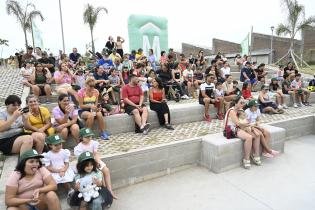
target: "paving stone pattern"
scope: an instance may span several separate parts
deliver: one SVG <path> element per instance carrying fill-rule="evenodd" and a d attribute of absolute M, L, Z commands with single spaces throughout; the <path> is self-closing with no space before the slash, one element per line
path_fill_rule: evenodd
<path fill-rule="evenodd" d="M 205 121 L 188 123 L 180 124 L 174 126 L 175 130 L 171 131 L 164 128 L 159 128 L 151 130 L 148 135 L 137 134 L 133 132 L 122 133 L 120 134 L 111 135 L 109 141 L 105 141 L 99 138 L 95 139 L 100 143 L 99 151 L 101 155 L 110 155 L 122 153 L 155 145 L 163 144 L 182 140 L 205 135 L 210 134 L 218 133 L 223 131 L 223 121 L 212 119 L 213 120 L 209 123 Z M 284 114 L 271 115 L 265 114 L 262 115 L 262 122 L 266 123 L 289 119 L 315 113 L 315 104 L 311 107 L 295 108 L 290 108 L 286 110 Z"/>
<path fill-rule="evenodd" d="M 20 97 L 22 96 L 23 89 L 23 85 L 20 82 L 20 78 L 21 78 L 19 69 L 6 68 L 0 67 L 0 107 L 4 106 L 4 102 L 7 96 L 10 95 L 14 94 Z"/>

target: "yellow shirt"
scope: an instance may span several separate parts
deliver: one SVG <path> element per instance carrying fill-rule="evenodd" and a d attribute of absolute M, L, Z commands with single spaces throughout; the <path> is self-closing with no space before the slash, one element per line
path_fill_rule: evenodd
<path fill-rule="evenodd" d="M 40 111 L 40 114 L 38 116 L 30 115 L 29 114 L 28 121 L 32 126 L 33 126 L 37 128 L 41 128 L 45 126 L 45 121 L 51 117 L 50 113 L 48 109 L 44 107 L 39 107 Z M 55 128 L 51 127 L 47 129 L 48 136 L 54 134 L 54 129 Z"/>

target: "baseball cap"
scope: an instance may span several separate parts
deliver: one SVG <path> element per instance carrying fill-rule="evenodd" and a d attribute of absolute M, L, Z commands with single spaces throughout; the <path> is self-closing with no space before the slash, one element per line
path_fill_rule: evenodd
<path fill-rule="evenodd" d="M 266 89 L 270 90 L 269 89 L 269 85 L 262 85 L 261 90 Z"/>
<path fill-rule="evenodd" d="M 247 65 L 253 64 L 249 61 L 248 61 L 244 64 Z"/>
<path fill-rule="evenodd" d="M 43 156 L 39 154 L 38 153 L 36 150 L 32 149 L 30 150 L 28 150 L 20 154 L 20 161 L 31 158 L 43 158 Z"/>
<path fill-rule="evenodd" d="M 48 136 L 46 139 L 46 143 L 49 144 L 54 145 L 59 144 L 65 142 L 59 135 L 50 135 L 52 136 Z"/>
<path fill-rule="evenodd" d="M 81 163 L 83 161 L 91 159 L 94 159 L 93 153 L 92 153 L 88 151 L 81 153 L 78 158 L 78 162 Z"/>
<path fill-rule="evenodd" d="M 93 136 L 95 135 L 90 128 L 84 128 L 80 129 L 79 133 L 80 137 L 84 137 Z"/>
<path fill-rule="evenodd" d="M 274 77 L 274 78 L 271 79 L 272 82 L 275 81 L 279 80 L 278 79 Z"/>
<path fill-rule="evenodd" d="M 254 100 L 250 100 L 248 103 L 249 108 L 250 107 L 255 106 L 259 105 L 258 104 L 257 100 L 253 99 Z"/>

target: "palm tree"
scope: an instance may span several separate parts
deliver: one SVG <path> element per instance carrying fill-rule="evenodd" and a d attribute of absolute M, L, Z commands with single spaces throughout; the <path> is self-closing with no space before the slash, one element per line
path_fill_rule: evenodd
<path fill-rule="evenodd" d="M 92 5 L 88 4 L 87 5 L 83 14 L 83 17 L 84 23 L 89 25 L 91 35 L 92 49 L 93 53 L 95 53 L 94 39 L 93 36 L 93 30 L 97 21 L 98 17 L 99 14 L 102 10 L 106 12 L 106 14 L 108 13 L 107 9 L 104 7 L 100 7 L 94 8 Z"/>
<path fill-rule="evenodd" d="M 281 23 L 277 26 L 276 31 L 277 36 L 282 35 L 289 35 L 290 37 L 290 49 L 293 50 L 294 37 L 295 37 L 297 33 L 310 26 L 315 23 L 315 16 L 310 16 L 309 18 L 305 18 L 305 10 L 304 6 L 298 3 L 297 0 L 283 0 L 283 2 L 284 6 L 288 13 L 287 22 L 286 24 Z"/>
<path fill-rule="evenodd" d="M 22 7 L 18 1 L 12 0 L 7 0 L 6 4 L 6 8 L 8 15 L 12 15 L 11 14 L 15 15 L 17 19 L 21 26 L 24 33 L 25 43 L 26 49 L 28 46 L 27 35 L 27 31 L 31 31 L 32 19 L 38 16 L 40 17 L 43 22 L 44 19 L 42 14 L 40 11 L 36 10 L 35 5 L 31 3 L 27 3 L 27 4 L 24 9 Z M 34 9 L 30 11 L 27 10 L 30 8 Z"/>

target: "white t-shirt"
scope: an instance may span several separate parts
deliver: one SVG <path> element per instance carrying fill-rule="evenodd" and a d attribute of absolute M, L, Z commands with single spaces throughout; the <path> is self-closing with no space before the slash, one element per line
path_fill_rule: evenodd
<path fill-rule="evenodd" d="M 99 144 L 99 142 L 92 140 L 91 140 L 88 145 L 86 145 L 81 142 L 76 146 L 74 148 L 74 154 L 77 158 L 81 153 L 88 151 L 92 153 L 97 152 Z"/>
<path fill-rule="evenodd" d="M 53 168 L 60 169 L 64 167 L 65 163 L 69 163 L 70 153 L 71 152 L 67 149 L 62 149 L 57 153 L 53 153 L 55 152 L 50 151 L 46 153 L 43 153 L 44 158 L 43 161 L 44 162 L 46 167 L 48 166 L 52 166 Z"/>
<path fill-rule="evenodd" d="M 230 68 L 228 67 L 226 68 L 222 67 L 221 70 L 222 73 L 223 71 L 223 75 L 225 78 L 225 75 L 230 75 Z"/>
<path fill-rule="evenodd" d="M 259 109 L 258 108 L 256 112 L 252 112 L 248 107 L 245 111 L 246 114 L 249 122 L 250 124 L 254 124 L 256 123 L 256 119 L 261 116 L 261 113 Z"/>
<path fill-rule="evenodd" d="M 187 78 L 187 79 L 192 81 L 193 80 L 193 76 L 194 74 L 193 70 L 191 70 L 185 69 L 183 72 L 183 76 Z"/>
<path fill-rule="evenodd" d="M 216 98 L 217 97 L 223 97 L 224 96 L 224 92 L 222 88 L 221 90 L 215 89 Z"/>
<path fill-rule="evenodd" d="M 200 85 L 200 91 L 205 91 L 205 94 L 209 96 L 210 98 L 214 98 L 215 96 L 215 85 L 213 83 L 207 84 L 206 82 Z"/>

